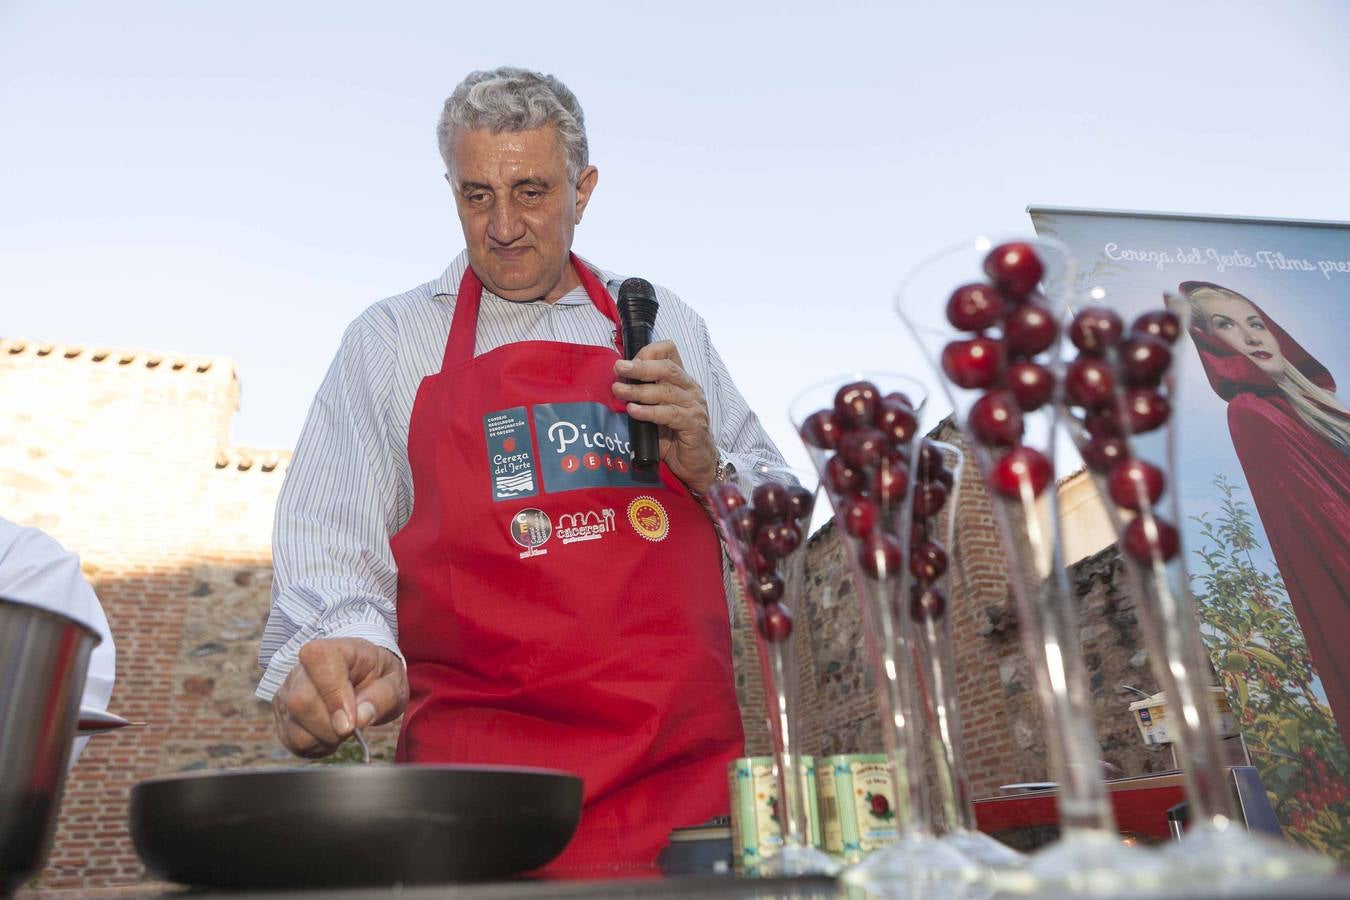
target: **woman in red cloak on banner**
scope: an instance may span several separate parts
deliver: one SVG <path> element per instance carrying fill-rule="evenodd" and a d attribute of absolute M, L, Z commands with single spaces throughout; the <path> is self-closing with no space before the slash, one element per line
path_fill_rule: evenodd
<path fill-rule="evenodd" d="M 1228 422 L 1233 443 L 1287 591 L 1346 746 L 1350 750 L 1350 543 L 1350 411 L 1337 399 L 1332 375 L 1251 300 L 1232 290 L 1209 282 L 1188 281 L 1179 286 L 1193 309 L 1191 332 L 1212 388 L 1228 403 Z"/>

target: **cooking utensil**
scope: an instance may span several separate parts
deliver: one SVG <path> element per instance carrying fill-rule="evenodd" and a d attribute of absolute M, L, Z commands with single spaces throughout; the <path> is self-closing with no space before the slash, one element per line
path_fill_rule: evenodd
<path fill-rule="evenodd" d="M 58 612 L 15 600 L 0 597 L 0 896 L 8 894 L 40 870 L 49 852 L 76 726 L 77 716 L 91 652 L 101 639 L 94 630 Z"/>
<path fill-rule="evenodd" d="M 131 790 L 130 831 L 141 860 L 156 876 L 183 883 L 224 887 L 298 887 L 463 881 L 509 877 L 546 864 L 564 850 L 580 819 L 582 779 L 567 773 L 541 769 L 428 765 L 366 766 L 362 765 L 185 773 L 142 781 Z"/>
<path fill-rule="evenodd" d="M 81 705 L 79 709 L 77 721 L 77 736 L 87 736 L 104 733 L 126 727 L 143 727 L 147 724 L 143 722 L 133 722 L 115 714 L 89 706 Z"/>

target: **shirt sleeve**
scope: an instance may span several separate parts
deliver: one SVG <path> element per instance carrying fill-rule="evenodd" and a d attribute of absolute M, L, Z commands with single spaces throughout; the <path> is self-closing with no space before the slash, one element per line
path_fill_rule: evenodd
<path fill-rule="evenodd" d="M 260 662 L 264 671 L 255 695 L 269 701 L 297 661 L 302 645 L 317 638 L 360 637 L 399 655 L 395 603 L 398 576 L 388 540 L 398 530 L 398 483 L 384 434 L 387 402 L 394 371 L 393 330 L 382 329 L 376 314 L 368 313 L 350 326 L 311 407 L 279 495 L 273 534 L 274 578 L 270 613 L 261 643 Z"/>
<path fill-rule="evenodd" d="M 80 705 L 107 710 L 115 679 L 115 647 L 109 624 L 94 590 L 82 574 L 78 556 L 65 550 L 58 542 L 38 529 L 20 527 L 4 522 L 2 531 L 10 532 L 7 548 L 0 548 L 0 595 L 26 602 L 64 614 L 94 629 L 102 640 L 91 653 Z M 84 737 L 75 741 L 69 763 L 72 767 L 90 738 Z"/>
<path fill-rule="evenodd" d="M 702 347 L 707 359 L 709 384 L 705 386 L 705 397 L 708 403 L 710 424 L 716 444 L 728 461 L 740 471 L 748 472 L 756 465 L 785 466 L 782 455 L 734 383 L 722 358 L 712 343 L 705 321 L 699 317 L 699 328 Z"/>

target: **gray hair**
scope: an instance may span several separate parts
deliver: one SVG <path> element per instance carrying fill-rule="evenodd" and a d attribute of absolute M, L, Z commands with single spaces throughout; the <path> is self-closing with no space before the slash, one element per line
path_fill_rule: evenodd
<path fill-rule="evenodd" d="M 438 148 L 449 169 L 451 161 L 451 143 L 456 128 L 485 129 L 495 132 L 532 130 L 550 125 L 556 127 L 566 156 L 568 176 L 575 182 L 588 164 L 588 146 L 582 109 L 574 94 L 556 77 L 518 68 L 505 66 L 489 71 L 476 71 L 469 74 L 446 101 L 437 128 Z"/>

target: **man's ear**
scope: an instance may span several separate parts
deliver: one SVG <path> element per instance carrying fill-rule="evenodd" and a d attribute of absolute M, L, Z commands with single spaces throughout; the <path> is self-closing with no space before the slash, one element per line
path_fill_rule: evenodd
<path fill-rule="evenodd" d="M 579 224 L 592 193 L 598 181 L 598 169 L 594 166 L 588 166 L 582 172 L 577 184 L 576 191 L 577 198 L 575 220 L 574 224 Z"/>

